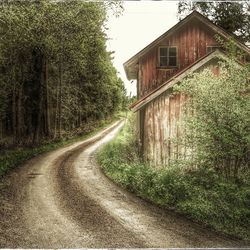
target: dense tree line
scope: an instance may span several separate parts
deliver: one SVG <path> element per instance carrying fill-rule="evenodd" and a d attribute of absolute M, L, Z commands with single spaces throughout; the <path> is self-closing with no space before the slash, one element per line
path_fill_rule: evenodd
<path fill-rule="evenodd" d="M 107 8 L 116 8 L 116 3 L 73 1 L 50 1 L 41 0 L 37 1 L 2 1 L 0 5 L 0 142 L 9 137 L 14 143 L 36 143 L 45 138 L 54 138 L 61 137 L 62 132 L 68 131 L 94 120 L 99 120 L 111 115 L 121 106 L 125 92 L 122 81 L 117 77 L 117 73 L 112 64 L 112 54 L 106 51 L 105 21 L 107 17 Z"/>
<path fill-rule="evenodd" d="M 180 0 L 178 6 L 178 11 L 180 20 L 181 19 L 194 10 L 198 11 L 207 17 L 211 20 L 217 25 L 223 28 L 227 31 L 236 35 L 243 42 L 249 44 L 250 40 L 250 2 L 248 1 L 196 1 L 188 1 Z"/>

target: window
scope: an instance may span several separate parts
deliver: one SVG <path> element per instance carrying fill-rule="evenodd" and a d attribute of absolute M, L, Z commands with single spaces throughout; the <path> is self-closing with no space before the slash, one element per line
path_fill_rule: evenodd
<path fill-rule="evenodd" d="M 209 53 L 215 51 L 217 49 L 223 48 L 222 47 L 218 45 L 213 45 L 215 46 L 207 46 L 206 52 Z"/>
<path fill-rule="evenodd" d="M 162 67 L 176 67 L 177 65 L 177 48 L 175 47 L 160 47 L 159 50 L 159 66 Z"/>

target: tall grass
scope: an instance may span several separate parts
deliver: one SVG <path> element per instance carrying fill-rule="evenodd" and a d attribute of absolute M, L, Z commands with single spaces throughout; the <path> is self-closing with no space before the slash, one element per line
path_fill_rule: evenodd
<path fill-rule="evenodd" d="M 134 127 L 134 121 L 130 119 L 117 137 L 110 143 L 105 146 L 98 154 L 98 160 L 107 175 L 117 183 L 123 187 L 156 204 L 169 209 L 173 209 L 179 213 L 183 214 L 195 221 L 200 222 L 217 230 L 242 239 L 250 240 L 250 181 L 244 181 L 239 185 L 232 182 L 227 182 L 216 173 L 203 167 L 193 170 L 186 170 L 175 164 L 169 166 L 165 166 L 160 169 L 155 169 L 142 162 L 139 156 Z"/>
<path fill-rule="evenodd" d="M 59 148 L 90 137 L 105 127 L 106 127 L 116 120 L 117 120 L 124 116 L 122 112 L 113 117 L 108 119 L 98 121 L 92 124 L 92 126 L 85 129 L 84 133 L 82 132 L 80 136 L 75 136 L 68 138 L 63 138 L 60 140 L 43 144 L 35 147 L 19 147 L 10 149 L 0 150 L 0 177 L 6 174 L 10 170 L 18 166 L 27 160 L 39 154 L 43 153 Z"/>

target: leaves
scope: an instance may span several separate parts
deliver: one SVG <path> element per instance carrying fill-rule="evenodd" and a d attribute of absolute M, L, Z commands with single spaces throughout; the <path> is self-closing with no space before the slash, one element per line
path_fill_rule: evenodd
<path fill-rule="evenodd" d="M 244 42 L 250 42 L 250 5 L 248 1 L 242 1 L 234 2 L 236 1 L 228 2 L 224 2 L 220 1 L 220 2 L 213 1 L 193 2 L 189 2 L 181 0 L 178 5 L 178 11 L 180 19 L 181 19 L 194 10 L 198 11 L 207 17 L 211 20 L 217 25 L 223 28 L 227 31 L 236 35 Z"/>
<path fill-rule="evenodd" d="M 105 173 L 118 184 L 134 192 L 139 196 L 165 208 L 169 208 L 181 213 L 194 220 L 213 227 L 215 229 L 243 239 L 250 240 L 250 233 L 249 229 L 250 223 L 250 188 L 249 175 L 246 181 L 238 185 L 230 181 L 225 181 L 220 174 L 211 169 L 204 167 L 187 171 L 180 166 L 175 164 L 169 164 L 160 168 L 154 168 L 143 162 L 138 154 L 138 146 L 135 139 L 136 137 L 134 122 L 130 117 L 129 121 L 114 140 L 105 146 L 98 154 L 98 159 Z"/>
<path fill-rule="evenodd" d="M 181 92 L 191 96 L 189 103 L 187 103 L 187 109 L 193 110 L 192 115 L 186 115 L 184 123 L 186 134 L 184 139 L 186 142 L 186 146 L 194 148 L 192 155 L 193 165 L 198 167 L 202 165 L 212 168 L 218 171 L 228 178 L 232 178 L 238 180 L 240 176 L 249 170 L 249 161 L 250 139 L 249 133 L 250 115 L 250 101 L 248 92 L 249 84 L 247 80 L 250 76 L 249 65 L 241 66 L 233 60 L 228 60 L 230 61 L 221 63 L 219 76 L 215 76 L 209 68 L 200 73 L 195 74 L 191 77 L 183 81 L 176 89 Z"/>
<path fill-rule="evenodd" d="M 20 126 L 22 131 L 19 137 L 23 142 L 37 130 L 40 137 L 46 135 L 47 126 L 53 128 L 53 134 L 57 136 L 57 130 L 62 128 L 66 132 L 76 127 L 80 127 L 84 123 L 91 120 L 96 120 L 110 116 L 120 108 L 125 95 L 124 86 L 113 65 L 111 56 L 106 47 L 106 36 L 104 28 L 109 8 L 120 8 L 120 1 L 110 2 L 68 1 L 54 1 L 41 0 L 37 1 L 19 1 L 1 2 L 0 7 L 0 90 L 0 120 L 4 125 L 4 135 L 15 135 L 15 127 Z M 41 122 L 41 128 L 36 129 Z"/>

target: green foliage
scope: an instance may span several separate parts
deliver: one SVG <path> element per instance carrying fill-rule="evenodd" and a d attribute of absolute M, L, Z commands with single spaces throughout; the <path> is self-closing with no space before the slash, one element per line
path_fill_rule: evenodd
<path fill-rule="evenodd" d="M 123 83 L 112 64 L 111 54 L 106 49 L 106 42 L 105 25 L 107 18 L 107 11 L 121 11 L 121 1 L 108 2 L 74 1 L 54 1 L 40 0 L 38 1 L 1 1 L 0 6 L 0 122 L 4 137 L 13 137 L 15 143 L 38 142 L 45 137 L 58 137 L 86 123 L 110 116 L 120 109 L 125 95 Z"/>
<path fill-rule="evenodd" d="M 183 125 L 185 128 L 185 134 L 183 137 L 183 142 L 187 148 L 193 149 L 190 155 L 190 160 L 186 161 L 186 165 L 190 165 L 197 168 L 204 166 L 224 175 L 228 179 L 234 179 L 236 182 L 242 180 L 242 176 L 249 171 L 250 134 L 249 136 L 250 112 L 249 85 L 248 80 L 250 76 L 249 65 L 241 66 L 232 60 L 220 64 L 220 72 L 219 76 L 214 76 L 211 70 L 207 69 L 200 73 L 197 73 L 184 81 L 174 89 L 189 96 L 189 100 L 186 105 L 187 110 Z"/>
<path fill-rule="evenodd" d="M 232 39 L 226 40 L 219 35 L 217 33 L 214 37 L 217 42 L 221 45 L 224 51 L 231 60 L 234 60 L 240 62 L 244 62 L 247 61 L 245 60 L 250 61 L 247 59 L 248 57 L 247 53 L 243 52 L 237 45 L 236 41 L 235 41 Z"/>
<path fill-rule="evenodd" d="M 123 187 L 152 202 L 166 208 L 174 210 L 196 221 L 207 225 L 215 229 L 242 239 L 250 239 L 250 180 L 238 185 L 232 182 L 226 181 L 215 172 L 206 168 L 193 169 L 188 171 L 176 165 L 167 166 L 166 168 L 155 169 L 142 162 L 139 156 L 134 131 L 134 123 L 128 122 L 126 126 L 115 139 L 101 150 L 98 155 L 98 160 L 107 175 L 117 183 Z"/>
<path fill-rule="evenodd" d="M 114 121 L 123 117 L 123 114 L 117 114 L 112 117 L 112 119 L 108 119 L 96 121 L 90 124 L 86 124 L 84 128 L 84 133 L 82 128 L 79 135 L 79 133 L 74 133 L 71 137 L 62 139 L 57 139 L 51 142 L 46 142 L 41 145 L 37 147 L 21 147 L 12 149 L 8 149 L 1 151 L 0 158 L 0 177 L 7 173 L 7 172 L 23 163 L 29 159 L 39 154 L 51 151 L 78 141 L 81 141 L 90 137 L 109 125 Z"/>
<path fill-rule="evenodd" d="M 226 2 L 218 1 L 199 1 L 195 2 L 180 0 L 178 6 L 178 11 L 180 19 L 182 19 L 193 10 L 197 10 L 198 11 L 207 17 L 211 20 L 217 25 L 223 28 L 227 31 L 236 35 L 245 43 L 250 42 L 250 6 L 249 1 L 230 1 Z"/>

